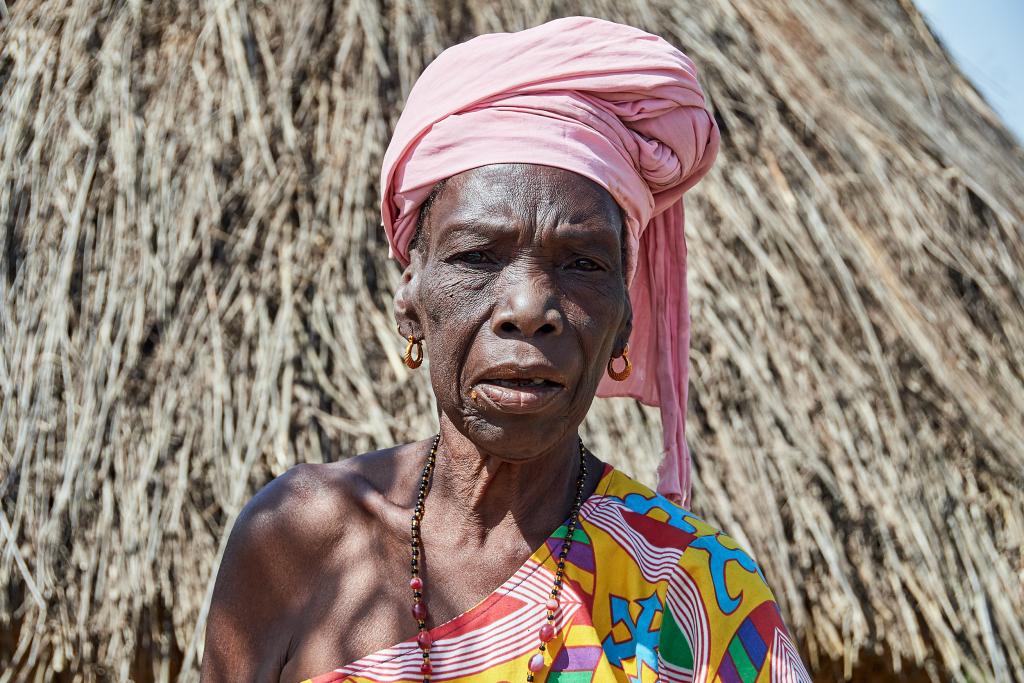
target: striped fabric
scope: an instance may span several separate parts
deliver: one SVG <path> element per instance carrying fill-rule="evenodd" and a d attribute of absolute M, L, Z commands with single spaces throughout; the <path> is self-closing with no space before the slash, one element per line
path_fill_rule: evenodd
<path fill-rule="evenodd" d="M 535 680 L 562 683 L 608 682 L 639 683 L 810 683 L 810 679 L 791 640 L 774 599 L 756 564 L 732 539 L 607 464 L 595 493 L 581 506 L 581 524 L 568 557 L 554 640 L 549 643 L 545 668 Z M 538 646 L 537 631 L 545 621 L 544 604 L 553 582 L 557 553 L 568 529 L 563 525 L 500 587 L 469 611 L 432 629 L 432 681 L 487 683 L 526 680 L 527 662 Z M 413 638 L 301 683 L 414 683 L 422 681 L 420 651 Z"/>

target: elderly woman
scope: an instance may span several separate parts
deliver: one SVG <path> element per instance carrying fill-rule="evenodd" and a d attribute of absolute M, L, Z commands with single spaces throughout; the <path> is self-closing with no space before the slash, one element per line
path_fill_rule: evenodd
<path fill-rule="evenodd" d="M 298 466 L 269 484 L 246 506 L 235 525 L 216 581 L 209 618 L 202 680 L 306 682 L 437 681 L 809 681 L 767 585 L 754 562 L 738 545 L 673 502 L 689 505 L 689 459 L 683 438 L 688 336 L 682 194 L 707 172 L 717 151 L 718 133 L 688 59 L 662 39 L 627 26 L 577 16 L 516 33 L 481 36 L 444 52 L 427 68 L 412 91 L 384 160 L 382 214 L 392 252 L 405 266 L 394 309 L 411 371 L 427 356 L 440 427 L 435 437 L 323 465 Z M 597 458 L 577 434 L 595 395 L 628 395 L 662 407 L 666 451 L 658 494 Z"/>

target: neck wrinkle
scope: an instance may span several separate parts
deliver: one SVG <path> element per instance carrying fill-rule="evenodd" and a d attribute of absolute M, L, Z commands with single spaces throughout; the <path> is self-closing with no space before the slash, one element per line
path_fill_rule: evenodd
<path fill-rule="evenodd" d="M 578 437 L 575 433 L 570 437 L 552 445 L 526 462 L 516 463 L 500 459 L 496 454 L 482 452 L 442 417 L 441 438 L 434 471 L 425 506 L 425 517 L 436 515 L 452 533 L 451 542 L 474 543 L 483 546 L 495 531 L 514 531 L 532 546 L 541 543 L 569 515 L 574 498 L 579 467 Z"/>

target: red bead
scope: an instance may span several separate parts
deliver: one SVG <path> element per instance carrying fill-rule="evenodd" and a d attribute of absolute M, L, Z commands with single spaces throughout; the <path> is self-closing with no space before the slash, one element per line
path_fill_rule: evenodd
<path fill-rule="evenodd" d="M 547 610 L 553 612 L 557 610 L 559 605 L 558 601 L 553 598 L 547 600 L 545 606 Z"/>
<path fill-rule="evenodd" d="M 412 609 L 412 614 L 414 618 L 418 621 L 425 621 L 427 617 L 427 609 L 425 603 L 418 601 L 413 604 Z"/>
<path fill-rule="evenodd" d="M 417 636 L 417 642 L 421 648 L 429 648 L 431 644 L 431 637 L 427 631 L 421 630 Z"/>
<path fill-rule="evenodd" d="M 540 640 L 544 643 L 548 643 L 553 639 L 555 631 L 553 626 L 549 623 L 542 625 L 539 631 L 539 636 Z"/>
<path fill-rule="evenodd" d="M 432 667 L 429 661 L 424 660 L 420 668 L 422 674 L 430 674 L 432 671 Z"/>
<path fill-rule="evenodd" d="M 421 578 L 417 576 L 418 577 L 412 577 L 409 583 L 411 590 L 421 590 L 423 586 L 423 582 Z"/>
<path fill-rule="evenodd" d="M 542 653 L 536 653 L 530 660 L 528 666 L 529 670 L 534 673 L 540 672 L 544 667 L 544 657 Z"/>

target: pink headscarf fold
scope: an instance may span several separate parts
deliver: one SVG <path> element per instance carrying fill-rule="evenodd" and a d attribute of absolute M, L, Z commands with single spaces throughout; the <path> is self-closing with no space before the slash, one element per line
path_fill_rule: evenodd
<path fill-rule="evenodd" d="M 467 170 L 492 163 L 533 163 L 566 169 L 585 176 L 607 189 L 626 214 L 629 262 L 626 270 L 633 312 L 633 330 L 629 344 L 634 373 L 622 383 L 603 378 L 597 396 L 628 396 L 661 408 L 665 454 L 659 470 L 658 491 L 688 507 L 690 496 L 690 458 L 685 439 L 689 333 L 685 243 L 682 195 L 710 170 L 719 146 L 719 131 L 706 106 L 692 61 L 663 39 L 630 26 L 587 17 L 569 17 L 516 33 L 485 34 L 445 50 L 426 68 L 411 91 L 384 158 L 382 173 L 382 216 L 392 255 L 405 266 L 420 207 L 437 181 Z"/>

